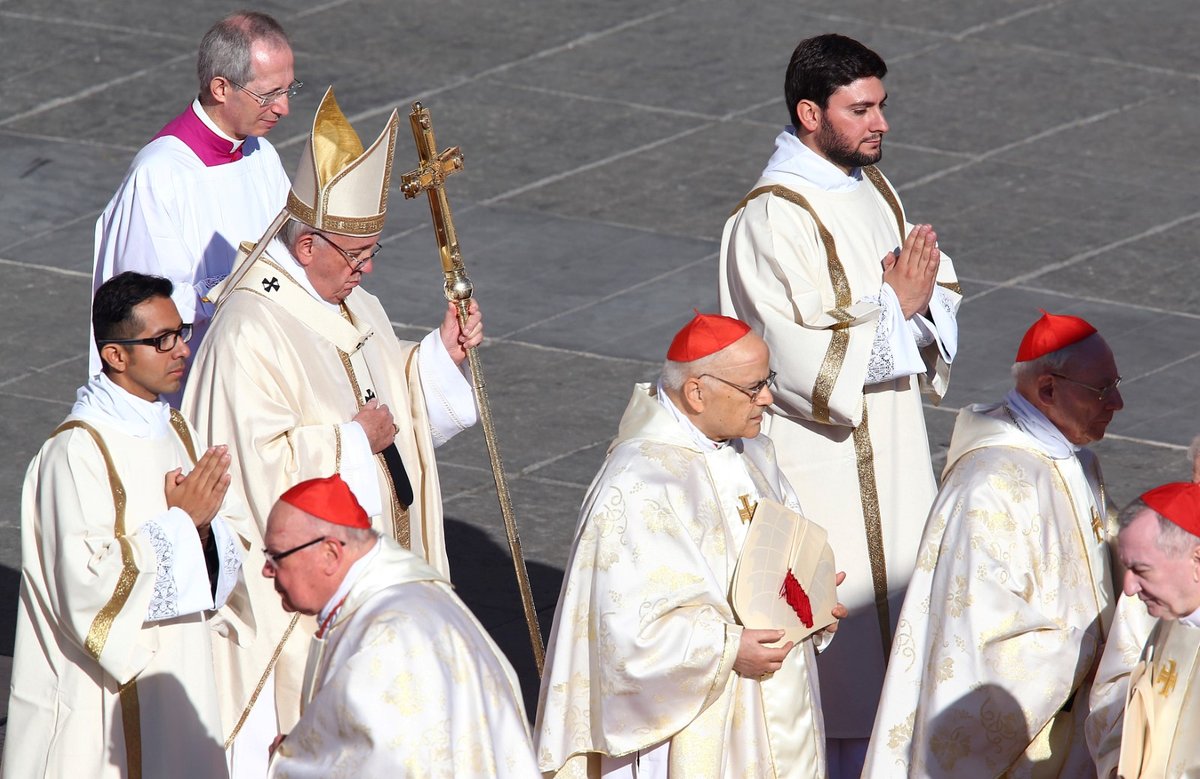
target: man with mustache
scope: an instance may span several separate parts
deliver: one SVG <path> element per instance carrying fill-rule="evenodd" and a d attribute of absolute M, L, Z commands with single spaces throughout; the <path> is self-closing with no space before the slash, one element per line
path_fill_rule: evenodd
<path fill-rule="evenodd" d="M 942 480 L 921 540 L 916 568 L 902 608 L 863 777 L 893 777 L 1092 776 L 1095 771 L 1084 735 L 1093 678 L 1111 628 L 1116 601 L 1111 559 L 1115 528 L 1098 462 L 1085 445 L 1102 439 L 1113 415 L 1123 407 L 1115 358 L 1102 336 L 1082 318 L 1045 313 L 1023 336 L 1013 368 L 1014 387 L 1000 403 L 972 405 L 959 411 Z"/>
<path fill-rule="evenodd" d="M 168 280 L 126 271 L 100 286 L 91 314 L 104 369 L 80 389 L 70 414 L 44 445 L 28 469 L 22 499 L 22 575 L 3 776 L 222 777 L 227 775 L 210 641 L 212 610 L 225 604 L 238 582 L 247 529 L 244 517 L 226 501 L 231 457 L 225 445 L 206 449 L 179 413 L 160 400 L 162 394 L 178 391 L 189 350 L 190 326 L 178 315 Z"/>
<path fill-rule="evenodd" d="M 725 224 L 720 263 L 719 289 L 722 312 L 748 322 L 770 345 L 780 377 L 774 400 L 764 418 L 764 430 L 776 443 L 781 467 L 809 514 L 829 529 L 832 549 L 848 572 L 844 599 L 852 615 L 838 628 L 842 636 L 817 661 L 824 689 L 855 689 L 855 694 L 824 697 L 831 778 L 859 776 L 897 615 L 911 572 L 919 534 L 935 490 L 922 405 L 922 392 L 939 399 L 946 391 L 950 365 L 957 351 L 956 315 L 961 296 L 951 261 L 940 253 L 931 225 L 910 225 L 895 190 L 876 167 L 889 126 L 884 117 L 886 64 L 874 51 L 847 37 L 832 34 L 806 39 L 797 46 L 787 69 L 784 92 L 791 123 L 776 139 L 776 148 L 759 180 Z"/>
<path fill-rule="evenodd" d="M 270 15 L 243 10 L 218 21 L 202 38 L 197 59 L 199 95 L 138 153 L 119 188 L 96 222 L 93 291 L 108 278 L 127 270 L 162 275 L 175 283 L 173 297 L 182 317 L 193 325 L 193 345 L 199 347 L 214 309 L 204 298 L 212 286 L 230 272 L 240 242 L 261 234 L 284 204 L 290 183 L 275 150 L 265 137 L 289 110 L 289 101 L 303 85 L 294 78 L 293 54 L 285 31 Z M 89 374 L 95 375 L 102 365 L 93 349 Z"/>

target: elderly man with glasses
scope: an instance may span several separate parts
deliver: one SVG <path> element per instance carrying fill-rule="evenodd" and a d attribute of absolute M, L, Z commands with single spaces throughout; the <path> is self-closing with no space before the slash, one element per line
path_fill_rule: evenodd
<path fill-rule="evenodd" d="M 277 154 L 265 137 L 289 109 L 289 101 L 303 85 L 294 79 L 293 54 L 285 32 L 272 17 L 256 12 L 238 12 L 220 21 L 208 31 L 201 42 L 198 58 L 199 96 L 142 148 L 96 225 L 93 290 L 112 276 L 128 269 L 165 276 L 175 284 L 174 300 L 183 317 L 195 326 L 195 343 L 202 341 L 213 307 L 203 299 L 211 287 L 229 273 L 240 242 L 261 235 L 286 200 L 289 182 Z M 101 365 L 93 352 L 89 372 L 97 373 Z"/>
<path fill-rule="evenodd" d="M 1089 696 L 1106 642 L 1111 636 L 1117 593 L 1112 566 L 1117 524 L 1095 456 L 1085 445 L 1102 439 L 1115 413 L 1123 407 L 1118 369 L 1112 352 L 1096 329 L 1079 317 L 1044 314 L 1023 336 L 1013 370 L 1015 386 L 1000 403 L 970 406 L 960 411 L 952 436 L 942 483 L 921 538 L 916 568 L 903 605 L 868 754 L 865 777 L 1095 776 L 1085 728 L 1090 711 Z"/>
<path fill-rule="evenodd" d="M 390 538 L 380 537 L 344 480 L 336 474 L 300 483 L 284 493 L 271 511 L 264 540 L 262 574 L 273 584 L 285 610 L 315 616 L 320 626 L 309 645 L 303 717 L 277 744 L 269 775 L 275 778 L 327 776 L 387 777 L 391 776 L 528 778 L 538 776 L 517 677 L 502 653 L 458 597 L 445 577 Z"/>
<path fill-rule="evenodd" d="M 778 468 L 772 443 L 759 433 L 763 412 L 772 401 L 769 347 L 745 323 L 728 317 L 698 314 L 673 340 L 658 385 L 637 385 L 600 472 L 585 499 L 551 634 L 535 730 L 541 771 L 565 776 L 656 777 L 826 777 L 825 747 L 812 637 L 784 644 L 782 625 L 753 629 L 743 625 L 730 604 L 731 581 L 759 501 L 772 500 L 798 512 L 796 496 Z"/>
<path fill-rule="evenodd" d="M 27 471 L 21 515 L 22 573 L 3 776 L 226 777 L 221 719 L 210 642 L 212 628 L 228 632 L 233 625 L 213 615 L 237 587 L 248 527 L 232 502 L 226 502 L 231 457 L 224 445 L 206 449 L 179 413 L 160 400 L 162 394 L 178 390 L 189 349 L 190 324 L 184 323 L 171 299 L 172 284 L 165 279 L 126 271 L 103 284 L 95 298 L 92 316 L 104 369 L 80 389 L 70 414 L 44 445 Z"/>
<path fill-rule="evenodd" d="M 466 350 L 483 340 L 479 307 L 472 303 L 465 327 L 448 305 L 440 326 L 418 343 L 399 341 L 379 300 L 359 286 L 378 266 L 398 117 L 394 111 L 379 137 L 366 149 L 328 90 L 321 101 L 285 207 L 257 243 L 245 245 L 232 274 L 210 293 L 218 305 L 208 336 L 198 350 L 182 408 L 200 430 L 229 443 L 234 457 L 234 490 L 245 498 L 259 535 L 250 553 L 250 566 L 259 567 L 258 545 L 275 499 L 297 482 L 336 473 L 347 482 L 378 532 L 412 551 L 448 579 L 440 490 L 434 448 L 476 422 L 472 389 L 463 372 Z M 259 630 L 253 646 L 225 647 L 232 709 L 227 712 L 235 761 L 263 759 L 275 733 L 288 730 L 298 717 L 307 638 L 316 630 L 312 620 L 289 617 L 278 610 L 274 590 L 255 576 L 249 584 Z"/>

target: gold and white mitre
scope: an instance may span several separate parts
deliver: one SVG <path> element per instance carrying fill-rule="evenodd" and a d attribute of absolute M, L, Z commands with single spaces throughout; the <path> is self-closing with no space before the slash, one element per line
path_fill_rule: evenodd
<path fill-rule="evenodd" d="M 833 623 L 832 611 L 836 604 L 836 565 L 826 529 L 775 501 L 761 499 L 756 506 L 735 570 L 731 591 L 731 603 L 741 624 L 748 628 L 784 630 L 785 634 L 780 643 L 791 641 L 798 642 Z"/>
<path fill-rule="evenodd" d="M 330 86 L 321 100 L 284 208 L 244 258 L 240 259 L 228 277 L 209 292 L 209 299 L 218 300 L 233 290 L 289 219 L 295 219 L 320 231 L 365 238 L 380 233 L 384 227 L 398 124 L 398 112 L 394 109 L 381 133 L 370 147 L 365 149 L 359 137 L 336 102 L 333 90 Z"/>
<path fill-rule="evenodd" d="M 384 226 L 398 124 L 398 111 L 393 110 L 383 130 L 371 146 L 364 150 L 363 144 L 336 102 L 332 87 L 328 87 L 320 103 L 287 199 L 286 209 L 290 216 L 319 230 L 351 236 L 364 237 L 379 234 Z"/>

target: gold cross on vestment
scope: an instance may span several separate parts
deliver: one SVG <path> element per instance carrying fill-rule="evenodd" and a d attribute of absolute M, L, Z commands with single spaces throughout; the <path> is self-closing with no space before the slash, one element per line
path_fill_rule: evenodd
<path fill-rule="evenodd" d="M 1091 526 L 1095 537 L 1098 542 L 1104 542 L 1104 536 L 1100 514 L 1096 508 L 1092 506 Z"/>
<path fill-rule="evenodd" d="M 738 497 L 741 504 L 738 508 L 738 513 L 743 523 L 749 523 L 752 519 L 758 503 L 751 505 L 748 495 L 742 495 Z"/>
<path fill-rule="evenodd" d="M 1176 685 L 1177 677 L 1176 662 L 1173 660 L 1169 660 L 1161 665 L 1154 681 L 1155 686 L 1161 685 L 1160 694 L 1166 696 L 1172 692 Z"/>

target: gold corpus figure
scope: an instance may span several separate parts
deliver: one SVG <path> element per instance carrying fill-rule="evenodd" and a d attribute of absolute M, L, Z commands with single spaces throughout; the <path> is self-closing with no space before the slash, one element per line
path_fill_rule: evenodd
<path fill-rule="evenodd" d="M 445 296 L 456 304 L 460 320 L 465 325 L 473 289 L 463 264 L 444 186 L 446 177 L 463 168 L 463 156 L 458 146 L 438 152 L 429 112 L 420 102 L 413 102 L 410 117 L 410 123 L 420 162 L 418 169 L 402 175 L 401 190 L 406 199 L 413 199 L 423 192 L 427 194 L 445 279 Z M 520 593 L 538 674 L 543 673 L 544 647 L 506 479 L 497 443 L 489 401 L 476 348 L 471 348 L 467 354 L 479 412 Z"/>

